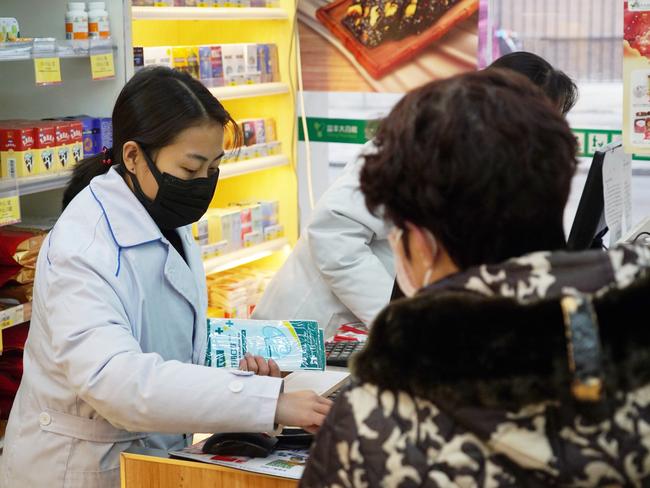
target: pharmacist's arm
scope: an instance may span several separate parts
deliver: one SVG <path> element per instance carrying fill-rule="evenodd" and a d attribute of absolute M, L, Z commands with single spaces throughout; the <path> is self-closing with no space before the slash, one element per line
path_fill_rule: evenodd
<path fill-rule="evenodd" d="M 173 361 L 165 361 L 156 353 L 143 353 L 132 333 L 121 302 L 110 284 L 113 277 L 100 275 L 91 264 L 77 258 L 59 257 L 51 266 L 47 287 L 47 310 L 54 358 L 66 375 L 71 386 L 83 400 L 116 427 L 136 432 L 180 433 L 185 432 L 272 431 L 281 381 L 277 378 L 254 376 L 237 376 L 227 371 Z"/>
<path fill-rule="evenodd" d="M 359 188 L 359 171 L 362 165 L 362 161 L 357 161 L 346 168 L 344 173 L 321 198 L 313 212 L 312 218 L 307 230 L 311 255 L 327 284 L 340 301 L 357 317 L 368 325 L 388 303 L 391 295 L 394 279 L 371 249 L 370 244 L 374 239 L 387 239 L 388 230 L 384 221 L 372 215 L 366 208 L 363 196 Z"/>

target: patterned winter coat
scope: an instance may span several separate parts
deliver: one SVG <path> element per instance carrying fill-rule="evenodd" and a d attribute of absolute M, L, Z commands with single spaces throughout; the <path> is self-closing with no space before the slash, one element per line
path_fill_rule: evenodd
<path fill-rule="evenodd" d="M 431 286 L 412 299 L 393 303 L 376 319 L 367 346 L 354 363 L 355 381 L 338 399 L 317 437 L 300 487 L 443 487 L 650 486 L 650 249 L 622 245 L 607 252 L 563 253 L 536 253 L 496 266 L 483 266 L 460 273 Z"/>

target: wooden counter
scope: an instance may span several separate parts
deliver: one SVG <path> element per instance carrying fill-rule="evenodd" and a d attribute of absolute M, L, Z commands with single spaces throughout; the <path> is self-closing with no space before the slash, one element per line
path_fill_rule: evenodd
<path fill-rule="evenodd" d="M 207 487 L 216 488 L 220 487 L 229 488 L 297 488 L 298 482 L 293 480 L 257 474 L 209 464 L 169 458 L 164 451 L 149 449 L 132 449 L 121 454 L 121 488 L 196 488 Z"/>

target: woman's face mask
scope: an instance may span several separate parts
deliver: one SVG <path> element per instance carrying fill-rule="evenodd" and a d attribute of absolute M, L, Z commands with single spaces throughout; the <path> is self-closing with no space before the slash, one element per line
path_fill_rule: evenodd
<path fill-rule="evenodd" d="M 415 283 L 414 276 L 413 265 L 406 256 L 403 238 L 403 229 L 394 229 L 389 236 L 389 242 L 395 258 L 395 266 L 397 283 L 405 296 L 412 297 L 416 295 L 419 290 L 429 285 L 431 276 L 434 268 L 431 265 L 425 272 L 421 283 Z M 436 254 L 437 244 L 434 237 L 427 231 L 425 231 L 427 236 L 430 238 L 432 244 L 433 256 Z"/>
<path fill-rule="evenodd" d="M 169 174 L 160 172 L 146 150 L 141 146 L 142 152 L 148 167 L 156 181 L 158 186 L 157 194 L 153 200 L 146 196 L 136 176 L 132 173 L 128 173 L 134 188 L 134 193 L 140 202 L 145 208 L 156 224 L 162 229 L 173 229 L 191 224 L 199 220 L 206 212 L 214 196 L 219 176 L 219 169 L 205 177 L 190 179 L 185 180 Z"/>

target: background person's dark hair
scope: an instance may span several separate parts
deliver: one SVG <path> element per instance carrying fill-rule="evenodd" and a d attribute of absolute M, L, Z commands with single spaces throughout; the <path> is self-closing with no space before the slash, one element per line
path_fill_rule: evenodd
<path fill-rule="evenodd" d="M 561 71 L 556 69 L 543 58 L 530 52 L 519 51 L 507 54 L 496 60 L 487 68 L 508 69 L 524 75 L 543 90 L 548 97 L 553 101 L 563 114 L 567 113 L 573 108 L 577 101 L 578 97 L 578 88 L 568 75 Z"/>
<path fill-rule="evenodd" d="M 443 245 L 456 265 L 462 269 L 475 265 L 498 262 L 538 250 L 553 250 L 565 247 L 563 215 L 576 165 L 576 142 L 567 122 L 533 84 L 521 75 L 494 69 L 467 74 L 428 84 L 406 95 L 381 124 L 376 137 L 377 152 L 366 156 L 360 178 L 361 188 L 370 211 L 384 216 L 401 228 L 408 222 L 429 230 Z"/>
<path fill-rule="evenodd" d="M 239 142 L 239 133 L 236 123 L 225 109 L 204 85 L 187 74 L 164 67 L 151 67 L 139 71 L 125 85 L 117 98 L 112 115 L 113 137 L 113 149 L 110 154 L 111 164 L 103 164 L 105 157 L 103 153 L 82 160 L 74 169 L 72 178 L 64 193 L 63 202 L 64 209 L 77 194 L 87 186 L 94 177 L 105 173 L 114 165 L 122 164 L 122 148 L 125 143 L 132 140 L 143 144 L 154 156 L 159 149 L 172 143 L 179 133 L 186 129 L 210 121 L 220 124 L 227 130 L 233 130 L 236 146 Z"/>

